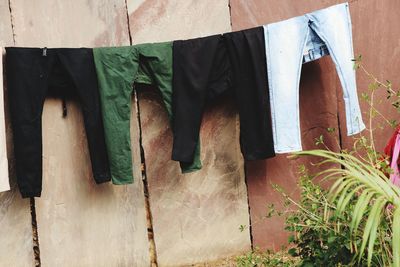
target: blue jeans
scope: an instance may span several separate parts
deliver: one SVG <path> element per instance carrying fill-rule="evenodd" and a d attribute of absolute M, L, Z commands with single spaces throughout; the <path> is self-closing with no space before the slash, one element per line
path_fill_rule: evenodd
<path fill-rule="evenodd" d="M 269 85 L 274 146 L 276 153 L 284 153 L 302 150 L 299 114 L 299 83 L 302 64 L 319 58 L 330 53 L 336 68 L 342 86 L 345 105 L 347 132 L 349 136 L 361 132 L 365 127 L 363 122 L 358 100 L 355 73 L 352 60 L 354 56 L 353 50 L 351 22 L 348 3 L 343 3 L 280 22 L 264 25 L 268 77 Z"/>

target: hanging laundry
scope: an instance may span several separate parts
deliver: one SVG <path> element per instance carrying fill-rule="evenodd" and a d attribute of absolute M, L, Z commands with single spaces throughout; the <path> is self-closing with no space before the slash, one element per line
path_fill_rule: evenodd
<path fill-rule="evenodd" d="M 135 46 L 116 47 L 94 48 L 94 54 L 95 62 L 99 83 L 107 148 L 109 153 L 112 180 L 114 184 L 128 184 L 133 182 L 130 134 L 131 96 L 134 82 L 148 84 L 155 84 L 160 91 L 170 120 L 173 120 L 172 113 L 172 42 L 166 42 L 164 43 L 135 45 Z M 197 170 L 201 168 L 199 145 L 195 152 L 195 157 L 191 161 L 181 165 L 182 172 L 189 172 Z"/>
<path fill-rule="evenodd" d="M 110 181 L 110 174 L 102 122 L 98 87 L 96 73 L 94 65 L 92 49 L 84 48 L 54 48 L 50 49 L 32 48 L 23 48 L 7 47 L 6 52 L 6 67 L 11 119 L 14 137 L 14 147 L 16 162 L 17 181 L 22 197 L 37 197 L 41 196 L 42 182 L 42 124 L 41 117 L 46 94 L 63 98 L 63 116 L 67 115 L 65 102 L 66 98 L 77 97 L 81 102 L 94 179 L 97 184 Z"/>
<path fill-rule="evenodd" d="M 6 144 L 6 133 L 4 112 L 3 83 L 3 60 L 2 62 L 3 56 L 3 49 L 4 48 L 0 47 L 0 192 L 2 192 L 10 190 L 9 178 L 7 153 Z"/>
<path fill-rule="evenodd" d="M 271 122 L 269 94 L 267 89 L 268 83 L 266 75 L 266 67 L 265 40 L 262 26 L 250 29 L 223 34 L 226 45 L 231 66 L 232 83 L 240 117 L 240 142 L 243 155 L 246 160 L 257 160 L 269 158 L 275 156 Z"/>
<path fill-rule="evenodd" d="M 355 75 L 352 59 L 354 59 L 350 13 L 348 3 L 344 3 L 283 21 L 275 23 L 264 25 L 267 61 L 267 72 L 271 101 L 271 111 L 275 152 L 284 153 L 302 150 L 299 114 L 299 83 L 302 64 L 319 58 L 327 54 L 331 55 L 342 85 L 345 106 L 348 135 L 354 135 L 366 128 L 363 122 L 358 100 Z"/>
<path fill-rule="evenodd" d="M 240 123 L 240 141 L 242 153 L 247 160 L 263 159 L 274 156 L 272 133 L 270 122 L 269 101 L 267 87 L 264 34 L 262 26 L 257 28 L 225 34 L 187 40 L 173 41 L 173 69 L 174 73 L 173 82 L 173 128 L 174 138 L 172 159 L 182 162 L 191 162 L 196 148 L 203 113 L 206 103 L 213 100 L 225 92 L 230 90 L 234 92 L 239 109 Z"/>

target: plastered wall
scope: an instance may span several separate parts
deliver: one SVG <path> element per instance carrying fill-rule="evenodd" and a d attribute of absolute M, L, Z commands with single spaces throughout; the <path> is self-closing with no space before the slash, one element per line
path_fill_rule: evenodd
<path fill-rule="evenodd" d="M 287 240 L 282 218 L 263 219 L 267 205 L 273 203 L 279 207 L 282 203 L 280 195 L 273 191 L 271 183 L 279 184 L 296 198 L 298 193 L 297 183 L 297 166 L 310 159 L 288 160 L 284 154 L 265 161 L 244 162 L 240 153 L 238 115 L 233 99 L 227 96 L 207 106 L 201 130 L 203 170 L 182 176 L 178 163 L 170 160 L 172 136 L 167 117 L 157 87 L 135 85 L 136 93 L 132 97 L 133 104 L 131 129 L 135 183 L 127 186 L 95 185 L 92 176 L 82 116 L 78 102 L 68 102 L 68 116 L 62 119 L 61 100 L 47 98 L 43 113 L 43 196 L 32 201 L 21 198 L 16 188 L 11 130 L 8 113 L 7 88 L 4 87 L 8 152 L 12 190 L 0 194 L 0 266 L 155 266 L 185 266 L 240 254 L 254 247 L 279 249 Z M 75 1 L 55 0 L 0 0 L 0 46 L 68 47 L 126 45 L 197 37 L 243 29 L 295 16 L 344 1 L 324 0 L 201 0 L 79 0 Z M 336 149 L 350 145 L 352 140 L 346 136 L 344 110 L 340 84 L 333 64 L 329 56 L 303 66 L 300 90 L 302 139 L 305 150 L 315 148 L 314 139 L 331 127 L 339 130 L 325 138 L 327 145 Z M 400 31 L 397 12 L 400 8 L 400 2 L 396 0 L 357 0 L 350 3 L 353 25 L 354 53 L 363 55 L 365 66 L 380 79 L 390 79 L 394 85 L 399 85 Z M 388 129 L 378 130 L 377 147 L 381 149 L 392 132 Z M 359 93 L 367 91 L 368 78 L 358 73 Z M 397 117 L 387 109 L 382 108 L 386 116 Z M 240 225 L 247 225 L 243 232 L 239 230 Z M 37 216 L 31 216 L 31 211 L 35 211 Z"/>

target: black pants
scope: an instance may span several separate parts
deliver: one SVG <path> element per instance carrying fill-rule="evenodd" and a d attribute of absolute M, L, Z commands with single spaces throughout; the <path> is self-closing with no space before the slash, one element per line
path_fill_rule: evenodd
<path fill-rule="evenodd" d="M 81 103 L 92 165 L 93 175 L 97 184 L 110 181 L 109 163 L 106 151 L 98 88 L 92 50 L 84 48 L 76 49 L 65 48 L 55 49 L 27 48 L 13 48 L 6 48 L 6 69 L 11 118 L 14 138 L 14 148 L 16 161 L 17 181 L 22 197 L 37 197 L 41 196 L 42 180 L 42 122 L 41 118 L 45 99 L 47 95 L 63 98 L 64 116 L 66 112 L 65 98 L 78 98 Z"/>
<path fill-rule="evenodd" d="M 173 128 L 174 138 L 172 159 L 182 162 L 191 162 L 197 142 L 205 103 L 209 101 L 228 90 L 233 90 L 239 110 L 240 122 L 240 142 L 243 155 L 246 160 L 254 160 L 263 159 L 274 156 L 273 140 L 272 133 L 265 52 L 264 32 L 262 26 L 251 29 L 208 37 L 173 42 Z"/>

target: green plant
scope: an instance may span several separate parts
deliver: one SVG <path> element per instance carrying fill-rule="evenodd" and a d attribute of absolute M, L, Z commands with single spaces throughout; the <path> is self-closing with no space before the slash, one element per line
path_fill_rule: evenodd
<path fill-rule="evenodd" d="M 387 177 L 391 172 L 387 158 L 376 150 L 374 130 L 379 129 L 385 129 L 389 126 L 393 127 L 397 124 L 396 120 L 388 119 L 376 107 L 376 101 L 383 102 L 376 95 L 379 90 L 385 90 L 386 100 L 400 113 L 400 91 L 393 90 L 391 81 L 381 82 L 367 71 L 361 63 L 361 56 L 355 60 L 355 68 L 364 72 L 371 81 L 368 87 L 368 92 L 362 94 L 362 99 L 369 105 L 367 129 L 364 134 L 354 138 L 354 147 L 343 150 L 338 141 L 338 152 L 332 151 L 325 144 L 323 135 L 316 139 L 316 146 L 323 146 L 325 150 L 319 149 L 294 153 L 292 157 L 307 156 L 312 156 L 320 162 L 314 164 L 326 169 L 314 175 L 309 175 L 303 165 L 300 169 L 301 177 L 300 182 L 301 196 L 298 202 L 277 186 L 273 186 L 284 196 L 286 211 L 277 211 L 271 204 L 266 217 L 286 215 L 286 228 L 291 234 L 289 241 L 292 246 L 287 253 L 298 260 L 285 265 L 277 258 L 273 258 L 275 265 L 271 265 L 271 259 L 270 254 L 251 253 L 239 259 L 239 266 L 372 266 L 387 266 L 400 267 L 400 189 L 391 183 Z M 325 190 L 314 180 L 318 177 L 332 182 L 329 190 Z M 328 133 L 335 133 L 335 128 L 327 128 Z"/>
<path fill-rule="evenodd" d="M 305 259 L 320 260 L 318 252 L 323 251 L 328 257 L 331 263 L 336 264 L 387 266 L 400 267 L 400 189 L 391 183 L 387 178 L 387 174 L 391 172 L 386 158 L 375 150 L 373 120 L 377 115 L 384 122 L 391 126 L 396 124 L 396 120 L 388 120 L 374 105 L 376 91 L 383 88 L 387 94 L 386 98 L 398 112 L 400 108 L 400 92 L 392 89 L 392 85 L 389 81 L 382 83 L 364 68 L 359 57 L 355 62 L 355 68 L 363 70 L 371 80 L 368 93 L 363 94 L 362 98 L 368 103 L 370 108 L 368 114 L 369 120 L 368 137 L 362 136 L 355 138 L 354 146 L 352 150 L 343 149 L 338 152 L 331 151 L 325 146 L 326 150 L 313 150 L 294 153 L 295 156 L 313 156 L 321 160 L 318 165 L 330 165 L 327 169 L 316 175 L 326 180 L 333 180 L 334 182 L 326 196 L 319 205 L 310 196 L 304 197 L 302 194 L 300 216 L 310 212 L 317 214 L 315 218 L 307 219 L 297 216 L 288 216 L 289 230 L 302 233 L 300 241 L 294 241 L 297 245 L 298 255 Z M 334 251 L 321 250 L 321 246 L 330 249 L 338 238 L 346 248 L 337 248 L 344 257 L 337 260 Z M 305 228 L 299 228 L 293 218 L 299 218 L 303 221 L 312 223 Z M 321 241 L 328 241 L 328 245 L 324 244 L 320 246 L 314 244 L 315 235 L 319 235 Z M 323 135 L 315 141 L 317 145 L 324 145 Z M 321 214 L 327 226 L 320 226 Z M 334 229 L 329 235 L 326 239 L 327 231 Z M 321 264 L 328 265 L 324 258 Z"/>
<path fill-rule="evenodd" d="M 297 260 L 282 252 L 275 253 L 271 251 L 261 252 L 258 248 L 254 251 L 250 252 L 245 255 L 240 256 L 236 258 L 236 263 L 238 267 L 285 267 L 296 266 Z"/>
<path fill-rule="evenodd" d="M 301 155 L 316 156 L 324 159 L 320 164 L 330 164 L 332 163 L 341 164 L 337 167 L 331 167 L 317 174 L 325 179 L 334 179 L 334 183 L 331 188 L 328 194 L 329 198 L 329 202 L 333 204 L 335 212 L 333 217 L 337 225 L 335 232 L 339 235 L 345 233 L 350 234 L 348 242 L 351 254 L 357 255 L 359 264 L 365 257 L 365 252 L 367 255 L 367 263 L 369 267 L 375 258 L 381 265 L 388 266 L 392 264 L 396 267 L 400 266 L 400 233 L 399 229 L 400 223 L 400 189 L 392 184 L 382 171 L 346 152 L 341 152 L 337 153 L 325 150 L 313 150 L 311 151 L 297 152 L 296 155 Z M 331 219 L 326 216 L 327 207 L 324 207 L 324 219 Z"/>
<path fill-rule="evenodd" d="M 292 256 L 301 259 L 296 266 L 343 266 L 352 265 L 354 261 L 354 244 L 349 226 L 352 218 L 350 209 L 344 211 L 343 215 L 339 217 L 336 216 L 335 202 L 331 202 L 327 197 L 328 192 L 319 185 L 313 182 L 313 177 L 308 174 L 303 165 L 301 169 L 300 190 L 301 188 L 300 200 L 296 201 L 284 192 L 280 187 L 274 186 L 277 191 L 281 192 L 285 200 L 286 228 L 291 234 L 288 241 L 294 246 L 287 251 Z M 361 238 L 357 236 L 354 240 L 359 243 Z M 349 201 L 354 203 L 355 197 Z M 364 258 L 362 262 L 367 262 Z M 342 229 L 338 232 L 338 228 Z"/>
<path fill-rule="evenodd" d="M 347 209 L 342 216 L 336 217 L 336 202 L 331 202 L 327 197 L 328 191 L 324 189 L 319 185 L 313 182 L 314 177 L 308 174 L 304 166 L 300 167 L 301 178 L 299 182 L 301 192 L 299 201 L 296 201 L 281 188 L 274 185 L 275 190 L 279 191 L 283 195 L 285 211 L 277 210 L 273 205 L 269 205 L 268 217 L 285 215 L 286 219 L 286 228 L 291 234 L 289 237 L 289 242 L 291 246 L 286 255 L 282 252 L 273 255 L 271 252 L 261 253 L 257 251 L 238 258 L 238 266 L 341 266 L 354 265 L 354 255 L 355 244 L 362 242 L 360 236 L 352 237 L 350 229 L 350 223 L 352 218 L 351 209 Z M 379 258 L 374 258 L 373 262 L 380 267 Z M 361 266 L 366 265 L 367 259 L 364 257 L 361 262 Z M 290 259 L 290 262 L 282 261 L 282 259 Z M 357 198 L 353 198 L 350 202 L 354 203 Z"/>

